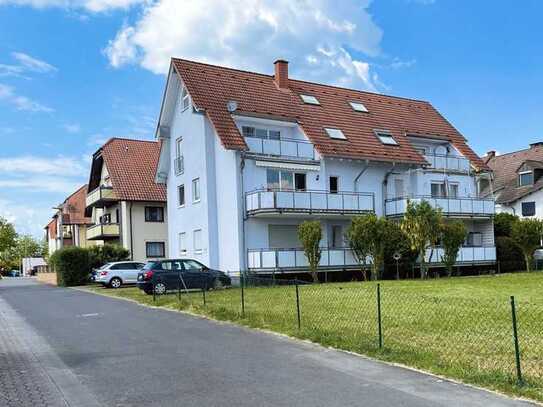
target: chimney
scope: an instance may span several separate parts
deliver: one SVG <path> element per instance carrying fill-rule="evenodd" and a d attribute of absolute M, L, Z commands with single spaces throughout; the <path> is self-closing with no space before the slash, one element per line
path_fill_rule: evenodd
<path fill-rule="evenodd" d="M 281 89 L 287 89 L 289 80 L 288 75 L 288 61 L 279 59 L 274 62 L 275 68 L 275 75 L 274 77 L 276 85 Z"/>
<path fill-rule="evenodd" d="M 494 158 L 496 154 L 496 151 L 495 150 L 491 150 L 486 153 L 486 158 L 489 159 Z"/>
<path fill-rule="evenodd" d="M 531 149 L 536 148 L 534 147 L 539 147 L 543 146 L 543 141 L 537 141 L 539 142 L 530 143 L 529 145 Z"/>

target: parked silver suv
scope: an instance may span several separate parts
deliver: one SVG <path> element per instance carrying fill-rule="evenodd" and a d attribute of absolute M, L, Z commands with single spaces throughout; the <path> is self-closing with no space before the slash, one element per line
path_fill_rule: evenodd
<path fill-rule="evenodd" d="M 144 263 L 129 261 L 123 261 L 121 262 L 116 262 L 108 263 L 96 270 L 96 276 L 95 281 L 107 287 L 118 288 L 125 284 L 136 284 L 139 271 L 144 267 Z"/>

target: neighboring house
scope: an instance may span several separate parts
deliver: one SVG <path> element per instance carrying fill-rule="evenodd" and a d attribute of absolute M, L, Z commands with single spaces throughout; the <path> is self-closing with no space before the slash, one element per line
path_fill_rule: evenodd
<path fill-rule="evenodd" d="M 528 218 L 535 217 L 543 220 L 543 142 L 531 143 L 528 149 L 498 155 L 493 151 L 488 152 L 484 159 L 487 164 L 493 171 L 493 182 L 485 188 L 485 193 L 494 196 L 496 201 L 496 212 L 505 212 Z"/>
<path fill-rule="evenodd" d="M 488 167 L 468 146 L 464 137 L 427 102 L 347 89 L 289 79 L 287 61 L 275 61 L 275 76 L 265 75 L 172 58 L 156 135 L 162 144 L 156 182 L 167 184 L 168 198 L 170 257 L 191 256 L 212 267 L 228 271 L 248 270 L 263 273 L 306 269 L 307 265 L 297 234 L 298 224 L 309 219 L 319 219 L 323 226 L 321 267 L 336 270 L 356 267 L 355 260 L 343 237 L 353 215 L 373 213 L 399 219 L 404 215 L 408 199 L 415 201 L 426 200 L 442 209 L 447 218 L 462 219 L 469 231 L 469 237 L 459 253 L 458 264 L 487 264 L 495 261 L 493 226 L 494 202 L 490 199 L 481 199 L 478 193 L 482 180 L 488 177 Z M 440 262 L 442 252 L 434 249 L 432 261 Z"/>
<path fill-rule="evenodd" d="M 160 147 L 159 142 L 112 138 L 101 147 L 93 156 L 86 201 L 86 214 L 91 217 L 92 226 L 87 229 L 87 240 L 119 244 L 129 250 L 132 260 L 141 261 L 165 257 L 168 249 L 167 234 L 166 188 L 162 185 L 157 185 L 154 180 Z"/>
<path fill-rule="evenodd" d="M 81 247 L 86 247 L 91 243 L 87 241 L 86 236 L 87 226 L 91 224 L 91 219 L 85 216 L 85 203 L 87 188 L 85 184 L 72 194 L 61 204 L 56 209 L 57 211 L 47 226 L 45 227 L 48 244 L 49 254 L 53 253 L 60 248 L 73 245 Z"/>
<path fill-rule="evenodd" d="M 37 269 L 46 269 L 47 265 L 44 258 L 40 257 L 30 257 L 28 258 L 23 258 L 21 261 L 21 269 L 24 276 L 29 276 L 33 274 L 39 270 Z"/>

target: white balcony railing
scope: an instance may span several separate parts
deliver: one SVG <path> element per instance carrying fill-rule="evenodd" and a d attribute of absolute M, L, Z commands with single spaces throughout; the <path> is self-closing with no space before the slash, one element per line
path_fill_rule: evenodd
<path fill-rule="evenodd" d="M 117 198 L 112 187 L 100 186 L 87 194 L 86 201 L 86 206 L 88 207 L 100 205 L 107 201 L 116 201 Z"/>
<path fill-rule="evenodd" d="M 387 216 L 401 216 L 406 212 L 408 200 L 415 203 L 426 201 L 434 208 L 440 208 L 443 214 L 449 216 L 468 216 L 489 217 L 495 215 L 495 203 L 493 199 L 473 198 L 434 197 L 428 196 L 416 196 L 410 197 L 404 197 L 387 199 L 385 203 L 385 211 Z"/>
<path fill-rule="evenodd" d="M 270 156 L 285 157 L 294 159 L 311 160 L 316 160 L 316 152 L 313 144 L 307 141 L 292 139 L 266 139 L 254 137 L 244 137 L 250 153 L 261 155 Z"/>
<path fill-rule="evenodd" d="M 457 263 L 478 262 L 492 262 L 496 261 L 496 248 L 493 246 L 478 246 L 476 247 L 461 247 L 457 256 Z M 441 247 L 437 247 L 432 250 L 427 250 L 426 259 L 429 263 L 442 263 L 442 259 L 444 252 Z"/>
<path fill-rule="evenodd" d="M 430 164 L 429 168 L 441 170 L 445 170 L 466 173 L 470 173 L 470 164 L 469 160 L 463 157 L 447 155 L 425 154 L 424 157 Z"/>
<path fill-rule="evenodd" d="M 174 159 L 174 167 L 175 173 L 176 175 L 180 175 L 184 173 L 184 158 L 183 156 L 179 156 Z"/>
<path fill-rule="evenodd" d="M 343 192 L 333 193 L 326 191 L 316 191 L 312 190 L 300 191 L 280 191 L 259 190 L 246 193 L 246 210 L 249 215 L 254 215 L 259 213 L 280 212 L 319 213 L 353 214 L 374 212 L 375 202 L 373 193 L 355 192 Z"/>
<path fill-rule="evenodd" d="M 308 263 L 303 249 L 299 248 L 286 249 L 278 249 L 271 248 L 267 249 L 248 249 L 248 268 L 252 270 L 265 269 L 308 269 Z M 358 267 L 358 263 L 351 249 L 349 248 L 326 248 L 322 250 L 321 260 L 318 267 L 331 268 L 332 267 L 351 268 Z"/>

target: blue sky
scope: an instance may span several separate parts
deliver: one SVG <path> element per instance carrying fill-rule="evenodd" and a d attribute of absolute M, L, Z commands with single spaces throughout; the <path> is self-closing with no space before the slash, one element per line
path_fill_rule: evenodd
<path fill-rule="evenodd" d="M 503 152 L 524 148 L 531 142 L 541 139 L 541 107 L 543 103 L 543 29 L 539 21 L 543 11 L 542 1 L 366 0 L 298 0 L 213 1 L 179 0 L 0 0 L 0 215 L 13 221 L 20 232 L 40 236 L 54 206 L 87 180 L 90 155 L 110 136 L 152 139 L 170 55 L 271 73 L 274 59 L 281 57 L 291 61 L 291 76 L 430 101 L 460 130 L 480 155 L 491 149 Z"/>

